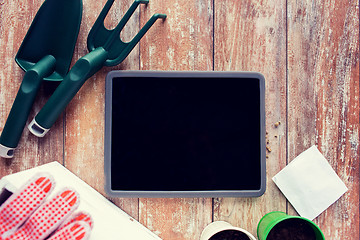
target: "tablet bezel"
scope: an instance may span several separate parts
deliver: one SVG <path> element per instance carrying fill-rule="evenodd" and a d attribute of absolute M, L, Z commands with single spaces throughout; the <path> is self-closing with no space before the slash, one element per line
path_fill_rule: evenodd
<path fill-rule="evenodd" d="M 104 156 L 105 186 L 105 190 L 109 195 L 117 197 L 258 197 L 264 194 L 266 187 L 266 156 L 265 133 L 265 80 L 262 74 L 255 72 L 218 72 L 176 71 L 110 71 L 106 78 L 105 97 L 105 137 Z M 113 80 L 120 77 L 133 78 L 186 78 L 254 78 L 259 80 L 260 92 L 260 141 L 260 173 L 261 177 L 260 184 L 260 189 L 248 190 L 222 190 L 200 191 L 139 191 L 117 190 L 113 190 L 111 186 L 111 167 L 112 119 L 112 112 Z"/>

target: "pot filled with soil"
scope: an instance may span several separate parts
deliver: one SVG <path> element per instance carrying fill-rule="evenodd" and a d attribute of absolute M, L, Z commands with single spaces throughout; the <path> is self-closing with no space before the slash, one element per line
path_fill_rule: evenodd
<path fill-rule="evenodd" d="M 259 240 L 325 240 L 325 238 L 319 227 L 314 223 L 308 219 L 302 217 L 296 216 L 290 216 L 283 212 L 274 211 L 267 214 L 261 219 L 258 225 L 257 233 Z"/>
<path fill-rule="evenodd" d="M 203 231 L 200 237 L 200 240 L 256 240 L 256 239 L 252 234 L 245 230 L 241 228 L 232 226 L 231 224 L 224 221 L 215 221 L 207 226 Z"/>

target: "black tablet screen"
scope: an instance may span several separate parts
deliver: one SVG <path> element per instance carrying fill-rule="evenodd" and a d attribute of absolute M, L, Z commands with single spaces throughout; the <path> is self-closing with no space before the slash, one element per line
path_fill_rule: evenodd
<path fill-rule="evenodd" d="M 219 78 L 161 78 L 155 77 L 147 78 L 123 77 L 113 79 L 112 93 L 111 186 L 112 190 L 157 191 L 247 190 L 260 189 L 261 178 L 260 165 L 260 92 L 259 79 Z"/>

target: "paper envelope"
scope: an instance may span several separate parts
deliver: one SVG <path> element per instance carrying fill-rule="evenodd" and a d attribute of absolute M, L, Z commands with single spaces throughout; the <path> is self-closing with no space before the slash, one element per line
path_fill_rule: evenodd
<path fill-rule="evenodd" d="M 273 180 L 282 192 L 299 214 L 301 216 L 312 220 L 315 218 L 341 197 L 348 189 L 332 168 L 330 164 L 320 152 L 316 146 L 312 146 L 312 147 L 300 154 L 283 169 L 273 177 Z"/>

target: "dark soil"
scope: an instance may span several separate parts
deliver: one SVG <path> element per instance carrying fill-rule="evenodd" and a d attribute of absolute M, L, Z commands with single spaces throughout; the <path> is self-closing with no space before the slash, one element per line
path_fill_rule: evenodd
<path fill-rule="evenodd" d="M 209 240 L 250 240 L 250 239 L 246 234 L 239 231 L 233 230 L 224 230 L 212 236 Z"/>
<path fill-rule="evenodd" d="M 267 240 L 316 240 L 316 236 L 314 231 L 310 224 L 300 219 L 289 219 L 281 222 L 276 225 L 270 232 L 266 239 Z"/>

